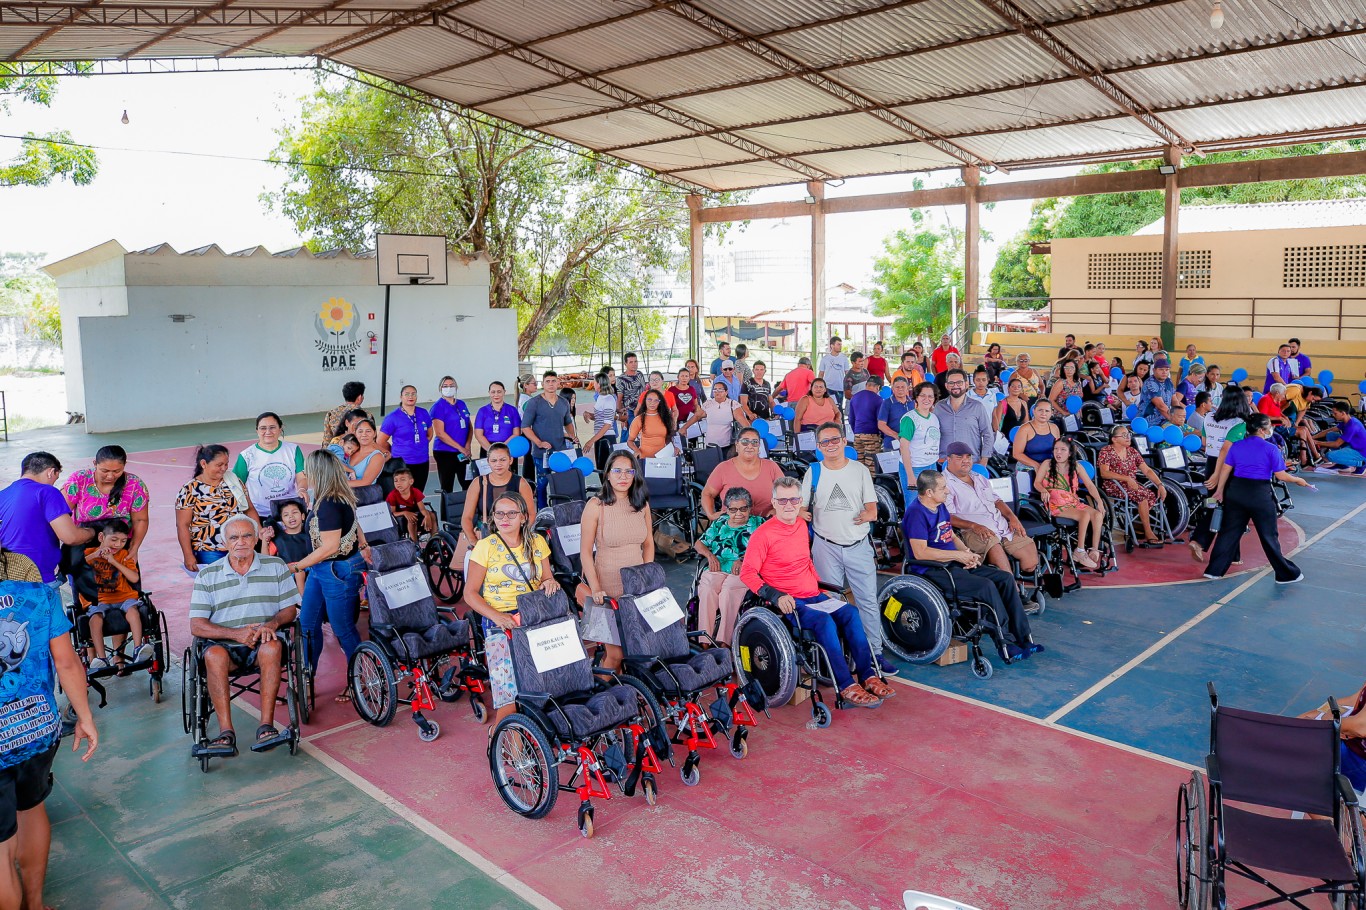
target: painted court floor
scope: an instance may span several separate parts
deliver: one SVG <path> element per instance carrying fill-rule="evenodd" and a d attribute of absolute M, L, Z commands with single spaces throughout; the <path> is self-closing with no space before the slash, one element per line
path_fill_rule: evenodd
<path fill-rule="evenodd" d="M 163 705 L 151 704 L 143 677 L 112 681 L 109 707 L 97 712 L 102 748 L 87 766 L 62 754 L 50 808 L 55 825 L 48 903 L 60 908 L 151 907 L 420 907 L 897 908 L 905 888 L 940 894 L 983 908 L 1151 908 L 1173 906 L 1172 844 L 1175 791 L 1208 744 L 1206 680 L 1213 680 L 1226 704 L 1295 713 L 1361 687 L 1366 483 L 1318 475 L 1319 494 L 1299 491 L 1283 535 L 1307 577 L 1301 584 L 1277 587 L 1256 559 L 1225 580 L 1164 584 L 1144 557 L 1190 561 L 1184 550 L 1128 556 L 1121 575 L 1053 603 L 1034 627 L 1047 652 L 980 682 L 964 666 L 903 668 L 895 697 L 877 711 L 840 711 L 829 730 L 808 730 L 806 705 L 779 708 L 751 735 L 749 759 L 706 753 L 699 787 L 688 788 L 666 767 L 655 808 L 638 798 L 597 802 L 595 838 L 578 837 L 570 793 L 544 821 L 526 821 L 507 810 L 491 788 L 482 729 L 463 703 L 437 707 L 442 737 L 425 745 L 402 710 L 388 728 L 371 728 L 332 698 L 342 686 L 341 658 L 331 639 L 318 684 L 318 705 L 301 754 L 242 755 L 201 774 L 181 729 L 179 652 L 184 649 L 189 578 L 177 566 L 170 500 L 187 477 L 194 435 L 128 441 L 133 469 L 153 489 L 152 536 L 143 563 L 156 604 L 169 615 L 176 661 Z M 80 434 L 53 430 L 41 443 L 77 467 L 96 444 Z M 0 483 L 9 480 L 23 452 L 41 446 L 32 438 L 0 448 Z M 246 427 L 223 426 L 221 440 L 246 439 Z M 670 575 L 682 593 L 692 578 L 681 566 Z M 237 708 L 237 729 L 254 730 L 255 718 Z"/>

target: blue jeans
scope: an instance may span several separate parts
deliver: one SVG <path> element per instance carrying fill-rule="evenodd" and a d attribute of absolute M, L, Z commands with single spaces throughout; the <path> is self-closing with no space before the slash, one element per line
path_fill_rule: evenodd
<path fill-rule="evenodd" d="M 873 665 L 873 658 L 858 609 L 847 602 L 831 615 L 806 605 L 824 600 L 830 595 L 822 595 L 806 598 L 796 598 L 796 615 L 802 628 L 812 632 L 817 643 L 824 649 L 830 660 L 838 689 L 842 691 L 857 682 L 851 677 L 842 642 L 847 643 L 854 659 L 860 680 L 866 680 L 876 675 Z"/>
<path fill-rule="evenodd" d="M 1338 448 L 1322 450 L 1329 461 L 1338 466 L 1356 468 L 1366 464 L 1366 460 L 1361 453 L 1346 445 Z"/>
<path fill-rule="evenodd" d="M 546 450 L 534 448 L 530 456 L 533 460 L 535 475 L 535 497 L 537 511 L 547 505 L 547 498 L 546 493 L 550 475 L 548 460 L 554 449 Z"/>
<path fill-rule="evenodd" d="M 199 566 L 204 566 L 209 565 L 221 560 L 227 556 L 226 551 L 195 551 L 195 558 Z"/>
<path fill-rule="evenodd" d="M 324 562 L 309 568 L 303 595 L 300 619 L 303 631 L 307 638 L 307 651 L 309 666 L 316 670 L 323 649 L 322 626 L 325 617 L 332 628 L 348 660 L 359 645 L 360 639 L 356 624 L 359 604 L 358 592 L 363 570 L 363 561 L 358 553 L 348 558 Z"/>

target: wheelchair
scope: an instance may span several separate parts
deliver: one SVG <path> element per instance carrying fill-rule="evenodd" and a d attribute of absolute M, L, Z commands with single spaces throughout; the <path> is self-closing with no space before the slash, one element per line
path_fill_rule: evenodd
<path fill-rule="evenodd" d="M 441 493 L 437 530 L 422 547 L 420 557 L 431 579 L 434 595 L 441 603 L 450 604 L 460 602 L 464 589 L 464 568 L 451 568 L 461 534 L 461 521 L 466 500 L 466 492 L 462 490 Z"/>
<path fill-rule="evenodd" d="M 642 468 L 648 493 L 653 523 L 652 531 L 658 530 L 667 523 L 671 523 L 682 529 L 689 544 L 698 540 L 699 490 L 684 479 L 684 459 L 680 457 L 670 458 L 648 458 L 642 460 Z"/>
<path fill-rule="evenodd" d="M 149 695 L 154 703 L 161 703 L 164 693 L 164 677 L 169 666 L 170 638 L 165 615 L 155 607 L 150 595 L 137 584 L 138 608 L 144 633 L 153 650 L 151 658 L 140 661 L 131 660 L 128 623 L 123 610 L 108 610 L 103 613 L 105 637 L 125 636 L 125 642 L 117 649 L 108 646 L 105 653 L 111 658 L 116 655 L 125 659 L 121 666 L 110 665 L 92 672 L 89 667 L 92 642 L 89 623 L 88 605 L 97 599 L 92 568 L 83 560 L 72 562 L 72 573 L 69 577 L 74 602 L 64 607 L 72 627 L 69 633 L 73 647 L 80 659 L 86 675 L 87 685 L 99 695 L 99 708 L 107 706 L 107 692 L 102 680 L 116 676 L 125 677 L 142 670 L 147 670 Z"/>
<path fill-rule="evenodd" d="M 367 581 L 370 609 L 369 640 L 361 643 L 348 661 L 348 678 L 354 694 L 352 701 L 360 718 L 380 728 L 390 724 L 400 703 L 410 706 L 421 741 L 430 743 L 440 735 L 440 726 L 422 713 L 436 709 L 436 700 L 454 702 L 467 692 L 476 722 L 484 723 L 488 712 L 480 696 L 487 688 L 488 673 L 478 655 L 482 654 L 482 636 L 475 631 L 478 622 L 456 618 L 453 612 L 436 607 L 422 571 L 414 543 L 406 540 L 371 547 L 372 565 Z M 400 698 L 398 688 L 400 681 L 407 686 L 407 695 Z"/>
<path fill-rule="evenodd" d="M 182 716 L 184 732 L 192 737 L 191 758 L 199 761 L 201 770 L 207 774 L 211 758 L 226 756 L 222 750 L 210 745 L 208 723 L 213 712 L 203 659 L 204 651 L 215 642 L 196 638 L 184 651 L 182 667 Z M 283 644 L 281 690 L 276 700 L 287 708 L 290 755 L 297 753 L 303 723 L 307 723 L 312 707 L 312 689 L 304 653 L 304 635 L 297 619 L 276 632 L 276 637 Z M 228 676 L 229 696 L 233 700 L 245 693 L 260 695 L 259 667 L 254 666 L 231 669 Z"/>
<path fill-rule="evenodd" d="M 1303 909 L 1302 897 L 1328 895 L 1334 908 L 1366 908 L 1366 854 L 1359 803 L 1350 782 L 1340 772 L 1340 710 L 1330 697 L 1332 720 L 1285 717 L 1220 706 L 1214 687 L 1210 682 L 1211 723 L 1210 746 L 1203 772 L 1196 770 L 1178 792 L 1176 820 L 1177 894 L 1180 910 L 1204 910 L 1212 905 L 1223 910 L 1227 905 L 1226 880 L 1229 873 L 1262 885 L 1276 896 L 1246 906 L 1248 910 L 1286 902 Z M 1289 818 L 1227 805 L 1226 800 L 1264 810 L 1296 811 L 1319 818 Z M 1294 877 L 1293 892 L 1271 882 L 1257 869 Z"/>
<path fill-rule="evenodd" d="M 684 785 L 695 786 L 700 780 L 700 749 L 717 749 L 716 737 L 729 735 L 731 756 L 741 760 L 747 756 L 749 728 L 758 723 L 743 691 L 734 680 L 732 652 L 718 646 L 707 632 L 686 632 L 684 613 L 672 598 L 661 565 L 650 564 L 622 569 L 623 598 L 610 602 L 614 609 L 624 655 L 624 673 L 644 683 L 662 706 L 664 722 L 675 730 L 670 743 L 688 748 L 680 773 Z M 714 689 L 716 700 L 703 707 L 703 694 Z"/>
<path fill-rule="evenodd" d="M 544 535 L 550 545 L 552 572 L 571 603 L 577 607 L 577 590 L 582 578 L 582 565 L 580 556 L 582 519 L 585 503 L 581 501 L 571 501 L 545 507 L 536 514 L 533 530 Z"/>
<path fill-rule="evenodd" d="M 1154 529 L 1165 542 L 1176 544 L 1190 527 L 1191 507 L 1187 491 L 1179 482 L 1162 475 L 1158 475 L 1167 494 L 1166 499 L 1154 503 L 1150 512 L 1150 521 Z M 1106 504 L 1109 529 L 1119 529 L 1123 536 L 1125 552 L 1132 553 L 1135 548 L 1155 548 L 1161 545 L 1139 543 L 1138 531 L 1141 526 L 1140 504 L 1123 489 L 1118 497 L 1102 489 L 1102 496 Z M 1146 488 L 1155 489 L 1152 483 L 1144 477 L 1139 482 Z M 1184 452 L 1179 449 L 1167 449 Z"/>
<path fill-rule="evenodd" d="M 1018 471 L 1016 477 L 1017 489 L 1027 489 L 1028 493 L 1022 492 L 1017 513 L 1028 529 L 1032 523 L 1050 525 L 1056 533 L 1051 535 L 1040 532 L 1036 538 L 1042 566 L 1047 566 L 1047 572 L 1064 577 L 1061 593 L 1069 593 L 1082 587 L 1082 569 L 1076 564 L 1073 554 L 1079 543 L 1079 528 L 1077 522 L 1070 519 L 1051 516 L 1042 500 L 1033 488 L 1034 471 Z M 1112 516 L 1107 512 L 1106 520 L 1102 523 L 1099 548 L 1101 561 L 1097 571 L 1103 573 L 1118 571 L 1119 563 L 1112 533 Z M 1067 573 L 1073 578 L 1070 582 L 1064 581 Z"/>
<path fill-rule="evenodd" d="M 578 795 L 577 825 L 584 838 L 594 834 L 594 798 L 611 799 L 610 782 L 627 798 L 640 790 L 649 804 L 656 804 L 660 757 L 670 758 L 670 745 L 661 732 L 662 712 L 652 692 L 639 680 L 593 667 L 583 649 L 568 598 L 558 591 L 552 597 L 538 591 L 518 597 L 520 625 L 509 632 L 516 689 L 516 712 L 500 721 L 494 729 L 487 751 L 491 776 L 500 797 L 511 810 L 527 818 L 543 818 L 553 809 L 561 790 Z M 561 770 L 571 768 L 567 781 Z"/>

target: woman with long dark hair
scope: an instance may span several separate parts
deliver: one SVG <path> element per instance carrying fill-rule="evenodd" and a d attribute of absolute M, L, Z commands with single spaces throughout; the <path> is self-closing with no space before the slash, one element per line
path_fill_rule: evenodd
<path fill-rule="evenodd" d="M 1105 515 L 1101 497 L 1087 472 L 1078 465 L 1078 448 L 1070 438 L 1062 437 L 1054 440 L 1052 457 L 1042 463 L 1035 481 L 1035 488 L 1043 497 L 1050 516 L 1070 519 L 1078 523 L 1078 546 L 1073 553 L 1074 560 L 1083 567 L 1094 570 L 1099 567 L 1100 554 L 1099 549 Z M 1086 503 L 1078 494 L 1083 486 L 1094 505 Z M 1089 529 L 1092 546 L 1085 549 Z"/>
<path fill-rule="evenodd" d="M 581 540 L 592 544 L 581 548 L 583 575 L 589 596 L 600 604 L 606 597 L 617 598 L 624 594 L 620 571 L 629 566 L 642 565 L 653 561 L 655 554 L 651 514 L 641 463 L 632 452 L 615 451 L 607 463 L 606 480 L 600 493 L 586 504 L 582 515 Z M 615 669 L 621 665 L 622 653 L 619 645 L 603 641 L 606 648 L 605 667 Z"/>
<path fill-rule="evenodd" d="M 662 391 L 651 388 L 642 396 L 638 414 L 629 426 L 627 442 L 639 458 L 667 456 L 675 453 L 673 447 L 674 421 Z"/>
<path fill-rule="evenodd" d="M 218 561 L 228 554 L 220 533 L 224 521 L 236 513 L 246 514 L 259 522 L 259 517 L 239 480 L 229 472 L 228 448 L 217 444 L 201 445 L 196 452 L 194 477 L 182 487 L 175 500 L 177 535 L 183 557 L 183 566 L 188 573 L 197 574 L 199 567 Z"/>
<path fill-rule="evenodd" d="M 379 429 L 378 446 L 390 457 L 398 458 L 409 467 L 414 477 L 414 486 L 424 493 L 429 475 L 431 458 L 429 449 L 433 433 L 433 425 L 430 411 L 417 405 L 418 393 L 414 385 L 404 385 L 400 395 L 400 407 L 386 415 Z"/>
<path fill-rule="evenodd" d="M 74 521 L 80 526 L 89 526 L 115 517 L 128 522 L 131 529 L 128 548 L 129 556 L 136 562 L 138 551 L 148 532 L 150 496 L 145 483 L 126 469 L 127 453 L 121 446 L 107 444 L 96 451 L 92 467 L 72 473 L 61 486 L 62 493 L 72 511 Z"/>

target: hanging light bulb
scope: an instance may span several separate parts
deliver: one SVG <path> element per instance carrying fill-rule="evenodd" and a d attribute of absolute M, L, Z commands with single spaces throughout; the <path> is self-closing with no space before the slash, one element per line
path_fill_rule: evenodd
<path fill-rule="evenodd" d="M 121 123 L 125 125 L 129 124 L 130 120 L 126 109 L 122 113 L 121 119 Z"/>
<path fill-rule="evenodd" d="M 1210 13 L 1209 22 L 1211 27 L 1215 29 L 1220 29 L 1224 24 L 1225 18 L 1222 6 L 1222 0 L 1215 0 Z"/>

